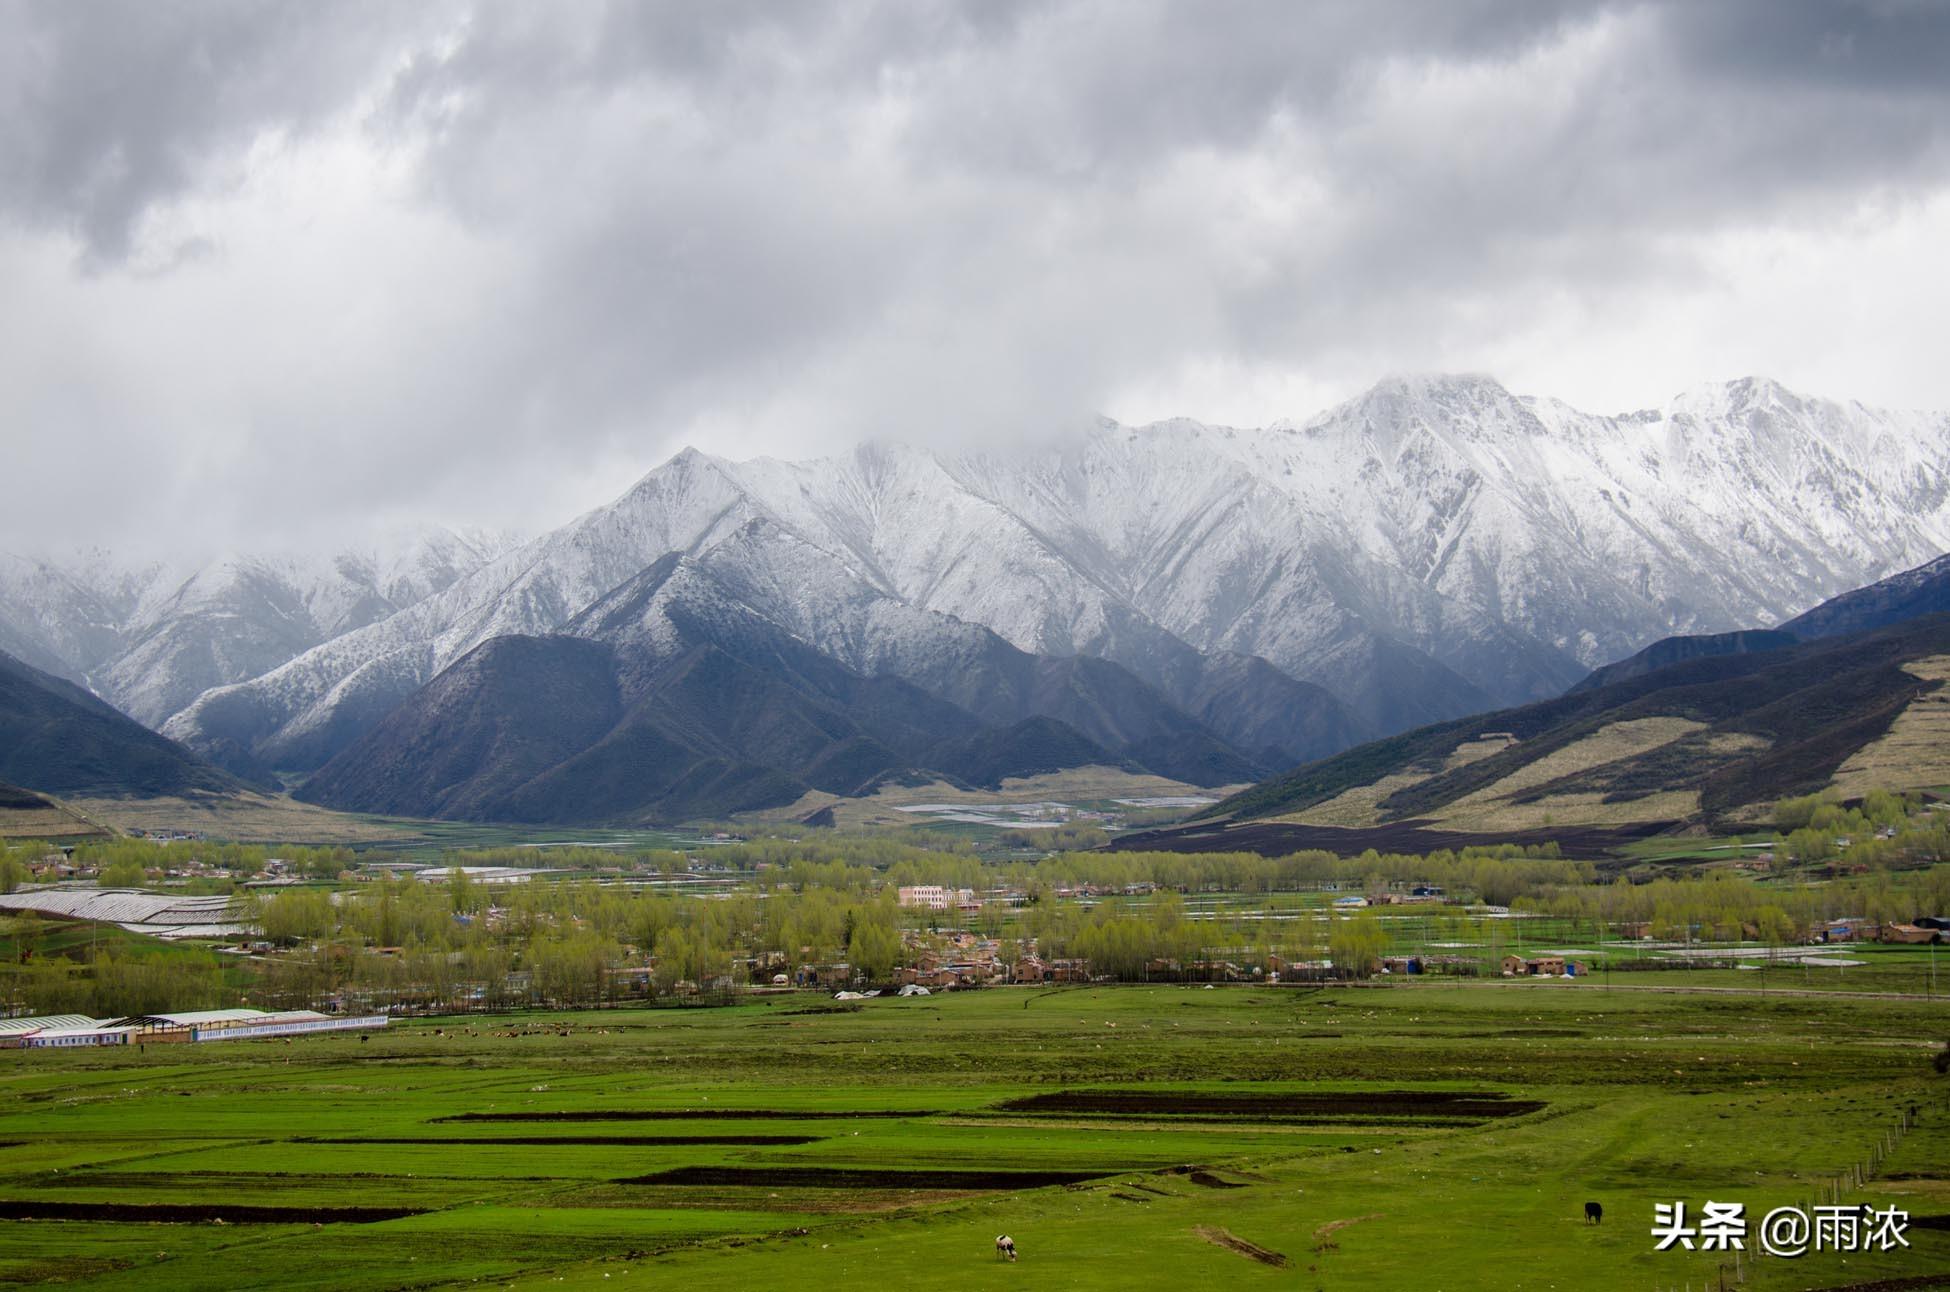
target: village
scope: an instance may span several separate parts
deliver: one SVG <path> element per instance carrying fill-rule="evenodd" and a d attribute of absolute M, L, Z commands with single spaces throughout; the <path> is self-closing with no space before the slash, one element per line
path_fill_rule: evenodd
<path fill-rule="evenodd" d="M 695 847 L 637 852 L 575 845 L 454 851 L 430 858 L 336 848 L 263 848 L 185 839 L 7 846 L 0 850 L 5 1015 L 76 1016 L 121 1028 L 130 1017 L 246 1007 L 340 1018 L 644 1003 L 704 1003 L 773 992 L 816 991 L 862 999 L 890 994 L 1116 983 L 1296 986 L 1433 976 L 1567 981 L 1669 970 L 1863 972 L 1868 949 L 1934 948 L 1950 930 L 1942 886 L 1837 871 L 1913 843 L 1884 829 L 1854 829 L 1861 844 L 1792 861 L 1797 831 L 1761 844 L 1702 845 L 1699 862 L 1608 881 L 1590 864 L 1511 846 L 1420 857 L 1066 852 L 1006 861 L 915 845 L 894 834 L 839 840 L 700 838 Z M 1904 962 L 1934 983 L 1932 958 Z M 1938 814 L 1924 810 L 1914 821 L 1933 830 Z"/>

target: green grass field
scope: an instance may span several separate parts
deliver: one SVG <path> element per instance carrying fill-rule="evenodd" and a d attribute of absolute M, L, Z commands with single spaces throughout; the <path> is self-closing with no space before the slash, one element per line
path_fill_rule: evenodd
<path fill-rule="evenodd" d="M 1314 989 L 1153 987 L 1002 990 L 868 1003 L 854 1011 L 802 994 L 741 1005 L 402 1023 L 366 1042 L 345 1038 L 0 1055 L 0 1216 L 0 1265 L 0 1281 L 136 1288 L 397 1288 L 489 1281 L 520 1286 L 1103 1288 L 1507 1289 L 1717 1287 L 1716 1253 L 1652 1252 L 1654 1202 L 1744 1201 L 1751 1215 L 1801 1201 L 1860 1160 L 1912 1104 L 1921 1118 L 1872 1179 L 1844 1199 L 1950 1217 L 1950 1081 L 1930 1069 L 1950 1022 L 1936 1002 L 1863 997 L 1635 992 L 1560 981 Z M 1950 1272 L 1950 1230 L 1912 1227 L 1903 1253 L 1761 1261 L 1746 1287 L 1825 1288 Z M 997 1261 L 992 1240 L 1006 1231 L 1023 1252 L 1017 1265 Z M 1605 1205 L 1603 1225 L 1583 1222 L 1585 1199 Z"/>

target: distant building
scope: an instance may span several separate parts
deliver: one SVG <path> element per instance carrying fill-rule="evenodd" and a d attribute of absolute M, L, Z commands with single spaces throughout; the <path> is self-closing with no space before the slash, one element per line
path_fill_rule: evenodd
<path fill-rule="evenodd" d="M 59 1048 L 158 1043 L 183 1043 L 293 1036 L 311 1033 L 359 1030 L 385 1027 L 388 1021 L 384 1015 L 333 1017 L 307 1010 L 274 1012 L 239 1008 L 167 1014 L 142 1015 L 110 1020 L 95 1020 L 73 1015 L 36 1019 L 14 1019 L 0 1025 L 0 1048 Z"/>
<path fill-rule="evenodd" d="M 979 904 L 972 889 L 964 888 L 954 889 L 938 885 L 900 886 L 897 892 L 897 903 L 904 908 L 944 911 Z"/>
<path fill-rule="evenodd" d="M 1512 954 L 1503 958 L 1503 973 L 1507 976 L 1542 976 L 1549 977 L 1576 976 L 1580 971 L 1577 963 L 1558 956 L 1547 956 L 1527 958 Z"/>
<path fill-rule="evenodd" d="M 1882 927 L 1880 939 L 1883 943 L 1900 944 L 1936 944 L 1942 940 L 1942 933 L 1939 929 L 1910 924 L 1889 924 Z"/>
<path fill-rule="evenodd" d="M 1880 927 L 1876 922 L 1863 918 L 1846 918 L 1826 922 L 1817 929 L 1815 940 L 1827 944 L 1877 940 L 1880 934 Z"/>

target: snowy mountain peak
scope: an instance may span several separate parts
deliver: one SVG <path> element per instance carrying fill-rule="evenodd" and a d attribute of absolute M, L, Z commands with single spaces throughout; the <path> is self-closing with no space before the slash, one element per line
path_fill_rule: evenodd
<path fill-rule="evenodd" d="M 1194 712 L 1214 660 L 1260 661 L 1293 686 L 1317 684 L 1345 703 L 1349 731 L 1377 732 L 1548 695 L 1659 637 L 1777 623 L 1823 599 L 1950 550 L 1950 419 L 1813 400 L 1759 378 L 1712 386 L 1629 417 L 1591 416 L 1557 400 L 1520 396 L 1480 374 L 1395 376 L 1301 425 L 1252 430 L 1177 419 L 1134 428 L 1104 418 L 1029 442 L 965 452 L 882 440 L 814 461 L 724 460 L 688 447 L 612 501 L 521 547 L 436 538 L 407 556 L 358 551 L 295 565 L 249 556 L 143 583 L 0 560 L 0 650 L 21 639 L 78 666 L 133 711 L 206 749 L 245 749 L 289 768 L 315 766 L 468 651 L 497 636 L 560 633 L 593 607 L 641 612 L 614 630 L 679 641 L 664 608 L 734 607 L 861 673 L 939 676 L 972 631 L 1039 658 L 1093 656 L 1116 662 Z"/>

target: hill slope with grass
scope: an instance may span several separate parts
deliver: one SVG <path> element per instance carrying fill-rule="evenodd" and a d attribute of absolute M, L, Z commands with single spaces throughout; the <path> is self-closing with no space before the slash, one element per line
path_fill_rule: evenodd
<path fill-rule="evenodd" d="M 1823 790 L 1872 773 L 1894 787 L 1943 784 L 1950 775 L 1950 743 L 1942 739 L 1939 711 L 1950 713 L 1950 615 L 1942 613 L 1852 635 L 1729 654 L 1706 654 L 1569 693 L 1557 699 L 1422 728 L 1302 766 L 1221 802 L 1200 815 L 1240 822 L 1273 818 L 1321 826 L 1368 827 L 1414 821 L 1465 831 L 1528 830 L 1556 826 L 1739 821 L 1777 798 Z"/>

